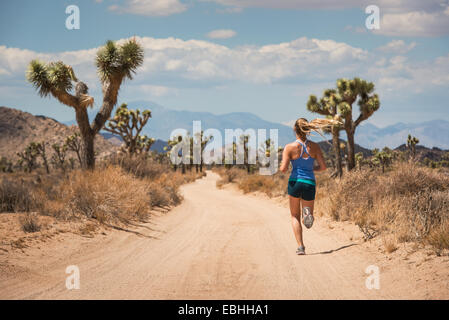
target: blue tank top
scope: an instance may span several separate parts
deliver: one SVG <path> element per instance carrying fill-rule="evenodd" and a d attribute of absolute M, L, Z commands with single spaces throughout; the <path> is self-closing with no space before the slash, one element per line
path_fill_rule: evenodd
<path fill-rule="evenodd" d="M 299 181 L 310 184 L 315 185 L 314 164 L 315 158 L 311 157 L 307 150 L 307 139 L 304 144 L 300 140 L 296 140 L 297 143 L 302 147 L 302 151 L 300 157 L 294 160 L 291 160 L 292 166 L 293 168 L 289 180 L 292 181 Z M 304 152 L 307 154 L 308 158 L 303 158 Z"/>

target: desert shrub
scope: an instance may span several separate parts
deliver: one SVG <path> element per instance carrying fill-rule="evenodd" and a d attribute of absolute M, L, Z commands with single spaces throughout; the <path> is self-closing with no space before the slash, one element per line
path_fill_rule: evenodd
<path fill-rule="evenodd" d="M 40 231 L 41 227 L 37 214 L 33 213 L 28 213 L 24 214 L 19 217 L 19 222 L 21 226 L 23 231 L 29 233 L 36 232 Z"/>
<path fill-rule="evenodd" d="M 449 219 L 447 219 L 437 227 L 432 230 L 426 238 L 426 243 L 430 245 L 435 249 L 437 254 L 439 255 L 440 254 L 442 250 L 447 249 L 449 248 Z"/>
<path fill-rule="evenodd" d="M 151 206 L 154 207 L 164 207 L 168 206 L 172 204 L 171 196 L 168 192 L 167 188 L 163 187 L 161 184 L 157 183 L 150 183 L 148 187 L 148 192 Z"/>
<path fill-rule="evenodd" d="M 270 196 L 272 195 L 274 190 L 276 186 L 276 182 L 273 177 L 257 175 L 249 175 L 243 179 L 239 182 L 238 187 L 245 193 L 253 192 L 256 191 L 260 191 L 265 193 Z"/>
<path fill-rule="evenodd" d="M 236 182 L 237 178 L 241 176 L 242 175 L 246 175 L 246 172 L 242 170 L 235 167 L 234 167 L 227 169 L 226 169 L 222 167 L 215 169 L 216 170 L 214 171 L 220 175 L 220 179 L 216 182 L 217 187 L 221 188 L 223 185 L 231 183 Z"/>
<path fill-rule="evenodd" d="M 122 154 L 120 155 L 115 155 L 110 159 L 109 164 L 115 165 L 121 167 L 125 171 L 137 177 L 142 178 L 155 179 L 165 172 L 171 171 L 168 165 L 157 162 L 145 154 L 131 156 L 127 154 Z"/>
<path fill-rule="evenodd" d="M 37 208 L 38 204 L 35 193 L 35 187 L 33 183 L 29 180 L 17 179 L 12 178 L 8 178 L 2 177 L 0 183 L 0 212 L 28 212 L 33 210 Z"/>
<path fill-rule="evenodd" d="M 59 200 L 65 204 L 61 212 L 54 212 L 57 216 L 65 218 L 74 217 L 84 217 L 96 219 L 102 222 L 109 222 L 114 221 L 127 222 L 133 219 L 141 220 L 145 217 L 149 210 L 150 206 L 147 189 L 147 184 L 143 181 L 135 178 L 131 175 L 123 171 L 121 168 L 111 166 L 106 168 L 96 170 L 91 172 L 73 171 L 67 180 L 61 183 L 59 191 Z"/>

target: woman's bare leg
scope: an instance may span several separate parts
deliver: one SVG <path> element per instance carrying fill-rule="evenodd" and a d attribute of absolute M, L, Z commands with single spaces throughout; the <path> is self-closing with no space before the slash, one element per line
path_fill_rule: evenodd
<path fill-rule="evenodd" d="M 301 220 L 300 201 L 302 199 L 289 196 L 290 207 L 292 223 L 293 231 L 297 242 L 299 246 L 304 246 L 303 241 L 302 232 L 302 228 L 300 220 Z"/>

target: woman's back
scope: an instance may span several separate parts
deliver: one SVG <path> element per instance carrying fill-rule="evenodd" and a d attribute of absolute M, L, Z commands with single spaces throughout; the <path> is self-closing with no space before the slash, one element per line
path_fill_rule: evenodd
<path fill-rule="evenodd" d="M 314 165 L 315 159 L 312 155 L 314 149 L 312 143 L 307 141 L 303 142 L 297 139 L 292 145 L 293 145 L 291 157 L 292 171 L 289 180 L 294 181 L 301 181 L 315 184 Z"/>

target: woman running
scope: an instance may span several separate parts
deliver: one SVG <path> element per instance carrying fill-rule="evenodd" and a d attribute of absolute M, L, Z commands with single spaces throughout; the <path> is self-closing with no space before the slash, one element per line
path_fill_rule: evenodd
<path fill-rule="evenodd" d="M 318 132 L 322 129 L 336 123 L 332 120 L 316 119 L 310 122 L 303 118 L 299 118 L 295 123 L 294 128 L 297 140 L 286 145 L 283 151 L 282 160 L 280 170 L 285 173 L 289 167 L 289 161 L 292 165 L 292 171 L 288 183 L 288 190 L 292 225 L 296 240 L 299 246 L 296 252 L 299 255 L 305 255 L 305 250 L 300 219 L 300 212 L 302 212 L 302 222 L 308 228 L 312 227 L 314 220 L 313 214 L 316 186 L 314 171 L 322 171 L 326 170 L 325 162 L 319 145 L 306 139 L 313 130 Z M 316 159 L 318 166 L 314 166 Z"/>

